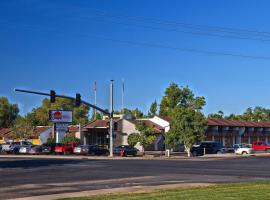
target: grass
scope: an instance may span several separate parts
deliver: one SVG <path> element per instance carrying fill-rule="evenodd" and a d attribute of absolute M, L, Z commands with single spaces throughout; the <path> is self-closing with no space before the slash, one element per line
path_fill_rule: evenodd
<path fill-rule="evenodd" d="M 155 200 L 235 200 L 270 200 L 270 182 L 253 182 L 251 183 L 245 183 L 225 184 L 203 187 L 181 188 L 177 189 L 163 190 L 158 190 L 153 192 L 145 193 L 136 193 L 114 194 L 102 195 L 86 197 L 70 198 L 64 200 L 150 200 L 148 199 Z"/>

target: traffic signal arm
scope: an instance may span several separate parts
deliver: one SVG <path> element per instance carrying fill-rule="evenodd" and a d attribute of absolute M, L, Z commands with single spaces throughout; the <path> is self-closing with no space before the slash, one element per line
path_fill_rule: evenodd
<path fill-rule="evenodd" d="M 81 100 L 81 96 L 79 93 L 80 97 L 80 99 L 79 97 L 81 103 L 93 108 L 109 116 L 110 118 L 111 114 L 111 113 L 107 111 L 92 104 L 85 101 Z M 18 89 L 13 89 L 17 92 L 20 92 L 34 94 L 38 95 L 47 96 L 51 97 L 51 93 L 46 93 L 33 91 Z M 68 99 L 72 100 L 76 102 L 76 98 L 68 96 L 63 95 L 59 95 L 55 94 L 55 98 L 61 98 Z M 77 98 L 77 93 L 76 96 Z"/>

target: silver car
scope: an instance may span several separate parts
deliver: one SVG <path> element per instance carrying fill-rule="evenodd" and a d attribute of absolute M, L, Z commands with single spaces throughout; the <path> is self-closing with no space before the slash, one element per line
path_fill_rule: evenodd
<path fill-rule="evenodd" d="M 30 151 L 32 147 L 35 147 L 32 145 L 33 146 L 29 145 L 25 145 L 27 146 L 21 146 L 19 150 L 19 153 L 22 154 L 29 154 Z"/>

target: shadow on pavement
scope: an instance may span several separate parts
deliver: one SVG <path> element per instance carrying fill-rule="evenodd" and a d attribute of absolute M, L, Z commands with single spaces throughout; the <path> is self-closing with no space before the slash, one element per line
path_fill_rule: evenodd
<path fill-rule="evenodd" d="M 21 160 L 12 159 L 4 160 L 0 159 L 0 169 L 7 168 L 31 168 L 46 167 L 55 165 L 59 166 L 69 164 L 76 164 L 84 162 L 84 160 L 77 160 L 59 159 L 20 159 Z"/>

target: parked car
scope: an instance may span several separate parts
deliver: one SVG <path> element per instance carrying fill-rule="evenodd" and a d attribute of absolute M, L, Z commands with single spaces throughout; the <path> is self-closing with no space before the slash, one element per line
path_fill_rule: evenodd
<path fill-rule="evenodd" d="M 252 144 L 252 148 L 256 151 L 265 151 L 270 153 L 270 145 L 267 144 L 263 142 L 253 142 Z"/>
<path fill-rule="evenodd" d="M 42 146 L 41 145 L 37 145 L 35 146 L 31 146 L 29 152 L 28 153 L 32 155 L 35 155 L 43 153 L 42 152 Z"/>
<path fill-rule="evenodd" d="M 135 148 L 128 145 L 121 145 L 119 146 L 114 148 L 113 150 L 113 154 L 120 156 L 136 156 L 138 152 L 138 149 Z"/>
<path fill-rule="evenodd" d="M 5 144 L 2 145 L 2 151 L 6 153 L 11 153 L 15 154 L 19 153 L 19 151 L 21 146 L 25 146 L 32 145 L 32 143 L 27 141 L 21 141 L 19 142 L 9 142 Z"/>
<path fill-rule="evenodd" d="M 43 146 L 48 148 L 50 151 L 51 152 L 47 152 L 46 148 L 44 148 L 44 152 L 42 153 L 53 153 L 51 154 L 55 153 L 55 147 L 61 145 L 60 143 L 45 143 L 47 144 L 43 144 Z"/>
<path fill-rule="evenodd" d="M 39 153 L 44 154 L 50 154 L 54 152 L 55 148 L 56 147 L 52 148 L 51 146 L 44 144 L 42 145 L 41 146 L 41 152 Z"/>
<path fill-rule="evenodd" d="M 75 147 L 73 153 L 79 155 L 109 155 L 109 153 L 108 149 L 103 148 L 99 147 L 96 145 L 83 145 Z"/>
<path fill-rule="evenodd" d="M 19 150 L 19 153 L 22 154 L 29 154 L 29 153 L 32 147 L 33 149 L 34 145 L 23 145 L 25 146 L 21 146 Z"/>
<path fill-rule="evenodd" d="M 234 145 L 235 153 L 238 154 L 242 155 L 253 154 L 254 152 L 254 148 L 253 150 L 252 145 L 248 144 L 236 144 Z"/>
<path fill-rule="evenodd" d="M 205 154 L 220 154 L 225 152 L 225 151 L 221 143 L 212 141 L 203 141 L 198 145 L 194 145 L 191 150 L 191 154 L 194 156 L 201 156 Z"/>
<path fill-rule="evenodd" d="M 62 154 L 66 155 L 67 154 L 71 154 L 73 153 L 76 146 L 78 146 L 78 144 L 76 143 L 68 143 L 64 144 L 59 144 L 55 146 L 55 153 L 58 154 Z"/>

